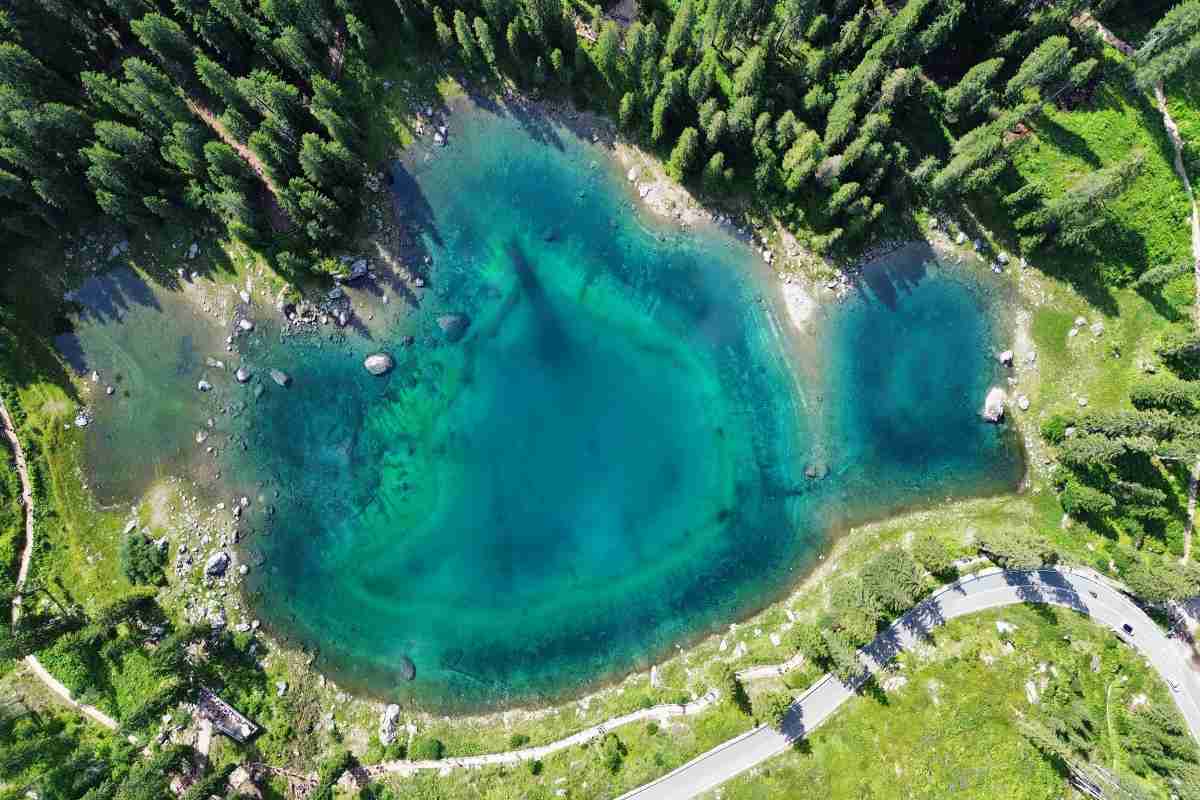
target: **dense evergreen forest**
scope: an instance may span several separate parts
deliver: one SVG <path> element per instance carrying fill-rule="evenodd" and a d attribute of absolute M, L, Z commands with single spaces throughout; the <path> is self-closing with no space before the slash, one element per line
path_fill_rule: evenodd
<path fill-rule="evenodd" d="M 0 180 L 3 184 L 3 225 L 8 235 L 38 239 L 48 230 L 64 232 L 100 212 L 133 229 L 173 221 L 199 225 L 222 222 L 229 234 L 252 243 L 283 243 L 277 255 L 284 262 L 304 257 L 311 263 L 342 241 L 357 217 L 362 178 L 360 117 L 369 75 L 365 60 L 372 39 L 363 12 L 353 0 L 315 1 L 268 0 L 264 3 L 129 0 L 31 1 L 9 3 L 0 18 Z"/>
<path fill-rule="evenodd" d="M 752 193 L 815 250 L 851 250 L 878 234 L 882 223 L 920 206 L 949 204 L 976 190 L 998 191 L 1027 251 L 1050 244 L 1087 247 L 1104 218 L 1096 211 L 1139 172 L 1140 152 L 1082 177 L 1070 192 L 1047 200 L 1039 183 L 1019 180 L 1008 164 L 1024 127 L 1048 105 L 1083 103 L 1105 67 L 1088 16 L 1114 0 L 920 0 L 862 3 L 845 0 L 692 0 L 643 2 L 636 21 L 624 27 L 600 8 L 577 0 L 395 1 L 341 0 L 25 0 L 8 4 L 0 19 L 0 172 L 3 227 L 7 235 L 38 239 L 101 212 L 133 228 L 169 220 L 202 225 L 220 222 L 232 236 L 269 248 L 283 269 L 317 266 L 353 233 L 363 180 L 364 119 L 377 89 L 370 65 L 378 48 L 398 46 L 440 52 L 484 76 L 502 76 L 527 89 L 568 96 L 613 115 L 627 133 L 662 152 L 672 176 L 702 185 L 711 194 Z M 1200 3 L 1188 2 L 1167 13 L 1136 54 L 1126 79 L 1144 88 L 1194 63 L 1200 50 Z"/>

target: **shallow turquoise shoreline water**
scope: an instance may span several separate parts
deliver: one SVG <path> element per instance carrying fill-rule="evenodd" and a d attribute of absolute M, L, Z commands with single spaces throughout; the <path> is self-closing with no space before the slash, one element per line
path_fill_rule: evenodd
<path fill-rule="evenodd" d="M 771 292 L 750 249 L 716 228 L 686 232 L 644 218 L 608 155 L 549 120 L 471 109 L 454 115 L 450 148 L 412 153 L 396 170 L 397 200 L 434 262 L 420 310 L 375 342 L 356 337 L 278 338 L 267 324 L 238 344 L 257 377 L 244 387 L 225 377 L 200 399 L 194 388 L 210 324 L 142 303 L 120 321 L 92 313 L 78 325 L 79 368 L 145 363 L 130 384 L 143 409 L 101 408 L 91 434 L 92 467 L 111 476 L 113 494 L 130 493 L 173 463 L 194 461 L 194 444 L 177 441 L 215 411 L 220 479 L 200 473 L 212 486 L 265 498 L 276 514 L 256 520 L 242 547 L 255 564 L 247 583 L 257 612 L 272 630 L 319 652 L 317 665 L 349 688 L 447 710 L 467 710 L 557 698 L 653 661 L 670 647 L 745 615 L 786 590 L 836 528 L 915 504 L 1011 489 L 1020 477 L 1020 458 L 1010 437 L 980 421 L 976 410 L 996 372 L 990 353 L 997 335 L 987 279 L 926 265 L 928 249 L 910 249 L 865 272 L 861 293 L 822 322 L 821 378 L 810 386 L 796 380 Z M 136 417 L 161 404 L 162 418 L 184 419 L 160 430 L 162 460 L 152 471 L 144 462 L 153 434 L 133 434 Z M 393 353 L 398 367 L 384 379 L 367 375 L 360 359 L 378 348 Z M 139 337 L 154 328 L 159 339 L 191 343 L 152 357 Z M 447 336 L 436 320 L 449 312 L 472 320 L 462 339 Z M 266 366 L 285 368 L 295 380 L 286 391 L 265 378 Z"/>

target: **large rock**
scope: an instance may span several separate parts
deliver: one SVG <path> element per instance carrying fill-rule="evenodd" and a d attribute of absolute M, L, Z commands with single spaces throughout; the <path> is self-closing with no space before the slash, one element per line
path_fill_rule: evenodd
<path fill-rule="evenodd" d="M 205 575 L 209 577 L 218 577 L 223 576 L 229 565 L 230 561 L 230 557 L 228 553 L 224 551 L 219 551 L 212 554 L 207 560 L 205 564 Z"/>
<path fill-rule="evenodd" d="M 1004 366 L 1011 367 L 1014 361 L 1014 352 L 1011 350 L 1005 350 L 996 356 L 997 360 Z"/>
<path fill-rule="evenodd" d="M 363 365 L 366 370 L 373 375 L 380 376 L 384 375 L 393 369 L 394 365 L 394 359 L 387 353 L 379 352 L 367 356 L 364 360 Z"/>
<path fill-rule="evenodd" d="M 251 372 L 244 366 L 238 368 L 235 373 L 235 379 L 240 383 L 245 383 L 249 381 L 251 377 Z"/>
<path fill-rule="evenodd" d="M 470 319 L 466 314 L 458 313 L 440 315 L 437 319 L 437 323 L 448 341 L 453 342 L 459 341 L 465 334 L 470 324 Z"/>
<path fill-rule="evenodd" d="M 390 704 L 385 709 L 380 719 L 379 732 L 379 737 L 380 743 L 386 746 L 390 744 L 394 741 L 398 731 L 401 712 L 399 705 L 395 704 Z"/>
<path fill-rule="evenodd" d="M 987 394 L 982 412 L 982 416 L 985 421 L 992 423 L 998 423 L 1002 421 L 1004 417 L 1007 400 L 1006 392 L 1001 387 L 992 387 Z"/>

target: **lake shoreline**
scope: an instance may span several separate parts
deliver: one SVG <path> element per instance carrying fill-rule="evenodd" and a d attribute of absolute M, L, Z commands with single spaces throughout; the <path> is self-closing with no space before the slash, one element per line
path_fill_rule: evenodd
<path fill-rule="evenodd" d="M 820 293 L 836 299 L 836 293 L 786 275 L 782 281 L 777 283 L 784 307 L 787 311 L 786 318 L 796 330 L 800 330 L 816 321 L 818 316 L 832 303 L 829 299 L 817 300 Z M 760 614 L 765 609 L 778 602 L 781 597 L 790 598 L 803 591 L 809 584 L 810 576 L 799 577 L 799 584 L 791 583 L 781 595 L 768 599 L 753 610 L 739 616 L 732 624 L 739 624 Z M 625 681 L 629 677 L 645 673 L 645 668 L 622 672 L 611 678 L 589 682 L 588 686 L 600 688 L 583 692 L 582 698 L 591 697 Z M 692 650 L 698 643 L 711 639 L 714 633 L 699 633 L 695 639 L 673 645 L 678 650 Z M 550 709 L 561 707 L 564 703 L 575 702 L 580 695 L 571 690 L 568 699 L 551 703 L 547 706 L 535 700 L 533 707 Z M 831 535 L 823 552 L 831 552 L 841 534 Z M 815 559 L 811 566 L 815 575 L 820 566 L 819 561 L 823 559 L 824 555 Z M 864 256 L 864 263 L 878 256 L 878 252 Z M 504 707 L 508 709 L 521 708 L 520 703 Z M 889 512 L 882 517 L 889 518 L 897 514 Z M 507 711 L 495 711 L 487 714 L 503 714 Z"/>

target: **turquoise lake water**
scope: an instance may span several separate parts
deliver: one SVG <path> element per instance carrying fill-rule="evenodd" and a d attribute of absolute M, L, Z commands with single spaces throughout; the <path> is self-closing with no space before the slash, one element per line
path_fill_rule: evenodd
<path fill-rule="evenodd" d="M 926 247 L 912 247 L 865 271 L 859 292 L 820 321 L 819 354 L 795 345 L 771 285 L 749 247 L 717 228 L 687 231 L 649 220 L 605 151 L 544 118 L 469 108 L 454 115 L 449 148 L 413 151 L 395 169 L 396 202 L 432 261 L 420 309 L 368 340 L 356 334 L 280 338 L 264 320 L 230 360 L 255 369 L 247 386 L 204 366 L 202 353 L 222 349 L 224 330 L 172 306 L 171 294 L 155 290 L 118 317 L 87 310 L 63 345 L 80 370 L 123 371 L 125 396 L 100 404 L 89 432 L 89 461 L 111 499 L 131 498 L 164 471 L 184 469 L 212 490 L 258 497 L 242 548 L 254 564 L 246 588 L 256 612 L 273 632 L 318 651 L 317 666 L 349 688 L 448 711 L 487 708 L 564 696 L 650 663 L 672 647 L 745 615 L 786 591 L 839 527 L 913 505 L 1015 488 L 1022 462 L 1012 437 L 977 416 L 988 386 L 1001 378 L 991 357 L 999 336 L 994 287 L 970 268 L 941 268 Z M 397 358 L 392 374 L 378 379 L 362 370 L 362 356 L 382 348 Z M 197 458 L 193 434 L 210 417 L 217 458 Z M 119 273 L 92 286 L 81 301 L 126 289 Z M 464 314 L 471 321 L 461 338 L 443 332 L 438 317 Z M 819 358 L 819 378 L 798 379 L 790 359 Z M 294 384 L 283 390 L 264 376 L 268 366 L 287 370 Z M 383 309 L 368 293 L 352 293 L 357 309 Z M 211 393 L 194 391 L 201 374 L 215 383 Z M 145 420 L 173 420 L 147 431 Z"/>

